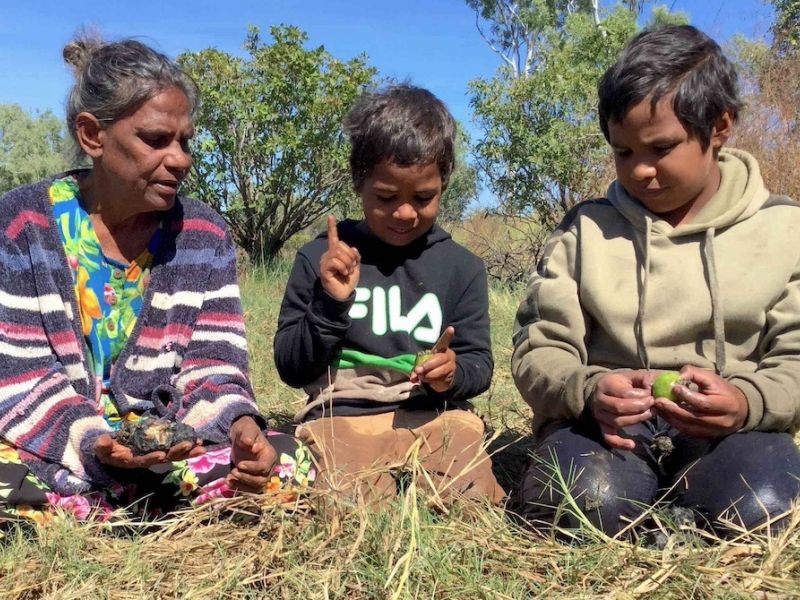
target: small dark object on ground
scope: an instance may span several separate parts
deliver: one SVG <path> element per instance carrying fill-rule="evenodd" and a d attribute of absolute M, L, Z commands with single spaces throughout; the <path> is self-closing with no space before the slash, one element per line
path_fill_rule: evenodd
<path fill-rule="evenodd" d="M 656 435 L 652 441 L 651 448 L 661 457 L 669 456 L 674 451 L 674 444 L 672 439 L 667 435 Z"/>
<path fill-rule="evenodd" d="M 157 451 L 166 451 L 176 444 L 187 441 L 195 442 L 197 438 L 195 430 L 189 425 L 164 419 L 146 417 L 136 421 L 126 421 L 114 436 L 117 442 L 131 449 L 135 455 L 142 455 Z"/>

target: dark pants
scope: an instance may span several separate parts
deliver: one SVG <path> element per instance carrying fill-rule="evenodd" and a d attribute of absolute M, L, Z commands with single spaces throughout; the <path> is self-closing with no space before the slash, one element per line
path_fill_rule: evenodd
<path fill-rule="evenodd" d="M 800 452 L 789 434 L 756 432 L 736 433 L 718 440 L 708 441 L 685 436 L 658 418 L 624 430 L 638 443 L 634 451 L 611 450 L 604 442 L 596 424 L 569 422 L 547 428 L 536 448 L 521 486 L 510 508 L 536 528 L 548 529 L 554 524 L 561 527 L 574 528 L 579 524 L 573 512 L 564 509 L 561 487 L 555 479 L 559 471 L 579 507 L 594 525 L 610 535 L 617 533 L 663 495 L 672 505 L 693 510 L 701 523 L 722 536 L 729 532 L 719 519 L 727 520 L 750 529 L 788 510 L 794 500 L 800 496 Z M 779 522 L 772 525 L 773 529 L 781 527 Z"/>

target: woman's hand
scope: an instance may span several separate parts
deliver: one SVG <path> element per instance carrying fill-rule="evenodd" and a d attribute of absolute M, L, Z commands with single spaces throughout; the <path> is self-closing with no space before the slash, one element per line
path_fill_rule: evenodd
<path fill-rule="evenodd" d="M 110 434 L 101 434 L 95 443 L 94 450 L 97 459 L 102 463 L 109 466 L 126 469 L 147 468 L 153 465 L 161 463 L 185 460 L 189 458 L 198 456 L 204 453 L 205 449 L 197 443 L 188 442 L 182 442 L 172 447 L 167 451 L 157 451 L 138 456 L 134 454 L 130 448 L 119 443 Z"/>
<path fill-rule="evenodd" d="M 743 392 L 728 381 L 711 371 L 691 366 L 685 366 L 681 371 L 682 379 L 696 384 L 700 390 L 694 392 L 684 385 L 675 385 L 672 389 L 677 402 L 661 398 L 655 399 L 655 407 L 659 415 L 681 432 L 692 437 L 711 439 L 737 432 L 745 423 L 749 414 L 749 406 Z"/>
<path fill-rule="evenodd" d="M 456 369 L 456 353 L 449 348 L 455 333 L 454 327 L 448 325 L 441 339 L 434 348 L 434 352 L 431 357 L 422 364 L 416 367 L 410 376 L 410 382 L 415 383 L 425 383 L 437 392 L 444 392 L 450 389 L 453 383 Z"/>
<path fill-rule="evenodd" d="M 230 487 L 237 490 L 256 493 L 263 492 L 269 480 L 270 473 L 276 461 L 277 457 L 275 450 L 267 440 L 255 420 L 248 415 L 237 419 L 233 424 L 230 431 L 231 445 L 231 459 L 233 467 L 227 479 Z"/>
<path fill-rule="evenodd" d="M 657 372 L 638 370 L 608 373 L 600 378 L 595 387 L 590 406 L 593 415 L 599 425 L 605 441 L 610 447 L 625 450 L 634 450 L 635 442 L 619 435 L 619 429 L 649 420 L 655 414 L 652 410 L 654 402 L 650 389 Z"/>
<path fill-rule="evenodd" d="M 339 301 L 343 301 L 350 297 L 359 281 L 360 273 L 360 254 L 356 248 L 352 248 L 344 242 L 339 240 L 335 217 L 329 215 L 327 220 L 328 230 L 328 249 L 320 258 L 320 274 L 321 284 L 328 294 Z"/>

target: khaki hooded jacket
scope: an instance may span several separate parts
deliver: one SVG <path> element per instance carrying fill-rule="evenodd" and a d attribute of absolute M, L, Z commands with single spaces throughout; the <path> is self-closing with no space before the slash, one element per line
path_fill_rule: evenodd
<path fill-rule="evenodd" d="M 731 149 L 720 152 L 721 187 L 692 222 L 673 227 L 630 197 L 617 181 L 610 186 L 607 199 L 583 202 L 569 212 L 549 240 L 519 308 L 514 326 L 512 372 L 518 389 L 534 412 L 534 433 L 551 421 L 576 419 L 582 413 L 598 379 L 609 371 L 627 369 L 679 369 L 688 364 L 713 370 L 742 390 L 750 408 L 743 430 L 796 432 L 800 424 L 800 205 L 787 198 L 768 194 L 755 159 L 745 152 Z"/>

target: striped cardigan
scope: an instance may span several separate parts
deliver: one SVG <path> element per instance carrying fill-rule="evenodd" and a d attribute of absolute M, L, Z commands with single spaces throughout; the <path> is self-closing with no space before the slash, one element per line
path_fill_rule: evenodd
<path fill-rule="evenodd" d="M 0 199 L 0 439 L 16 447 L 24 463 L 58 494 L 74 494 L 115 484 L 113 472 L 97 460 L 92 449 L 99 435 L 111 432 L 102 415 L 98 387 L 89 367 L 72 278 L 47 195 L 51 179 L 13 190 Z M 248 378 L 247 349 L 236 274 L 234 245 L 220 216 L 200 202 L 180 197 L 165 215 L 164 234 L 154 259 L 150 280 L 135 329 L 112 369 L 111 387 L 121 414 L 141 410 L 190 424 L 207 443 L 227 443 L 231 423 L 242 415 L 251 415 L 261 422 Z"/>

